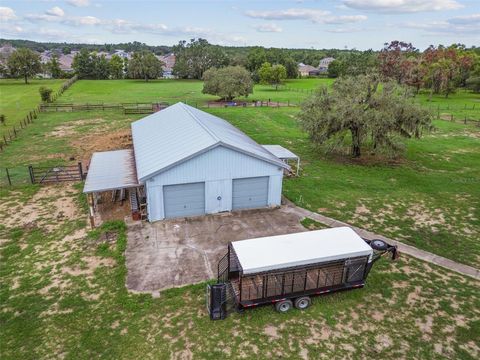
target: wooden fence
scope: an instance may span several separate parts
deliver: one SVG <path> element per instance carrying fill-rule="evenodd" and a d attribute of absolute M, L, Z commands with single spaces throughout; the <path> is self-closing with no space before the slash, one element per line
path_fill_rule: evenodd
<path fill-rule="evenodd" d="M 43 112 L 63 112 L 88 111 L 123 110 L 124 114 L 149 114 L 163 109 L 169 106 L 169 104 L 165 102 L 156 102 L 154 103 L 86 103 L 82 104 L 66 103 L 45 103 L 40 105 L 40 110 Z"/>
<path fill-rule="evenodd" d="M 28 125 L 32 123 L 34 119 L 37 119 L 39 113 L 43 111 L 42 106 L 44 104 L 39 104 L 26 115 L 17 125 L 13 125 L 11 129 L 9 129 L 7 133 L 3 134 L 2 138 L 0 140 L 0 152 L 19 135 L 17 134 Z M 78 79 L 76 75 L 63 84 L 59 90 L 51 97 L 51 101 L 56 101 L 63 93 L 66 90 Z"/>

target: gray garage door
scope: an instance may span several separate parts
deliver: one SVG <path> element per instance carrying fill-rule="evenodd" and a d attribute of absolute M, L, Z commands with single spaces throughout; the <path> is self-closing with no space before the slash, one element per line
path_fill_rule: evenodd
<path fill-rule="evenodd" d="M 163 190 L 164 196 L 164 200 L 165 218 L 171 218 L 201 215 L 205 214 L 205 183 L 196 183 L 173 185 L 164 186 Z"/>
<path fill-rule="evenodd" d="M 268 203 L 268 188 L 269 176 L 265 177 L 260 177 L 237 179 L 233 179 L 233 200 L 232 209 L 238 209 L 255 208 L 266 207 Z"/>

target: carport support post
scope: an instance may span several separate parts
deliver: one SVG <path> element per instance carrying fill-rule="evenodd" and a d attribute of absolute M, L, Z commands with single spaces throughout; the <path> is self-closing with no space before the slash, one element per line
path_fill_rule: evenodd
<path fill-rule="evenodd" d="M 297 161 L 297 165 L 296 174 L 297 178 L 299 174 L 300 161 L 300 159 L 298 156 Z"/>
<path fill-rule="evenodd" d="M 89 207 L 89 217 L 91 228 L 94 229 L 95 227 L 94 215 L 93 198 L 93 193 L 88 193 L 87 196 Z"/>

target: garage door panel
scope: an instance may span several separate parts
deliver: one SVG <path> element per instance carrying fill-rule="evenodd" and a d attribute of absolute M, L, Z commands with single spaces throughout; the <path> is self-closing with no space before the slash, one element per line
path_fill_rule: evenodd
<path fill-rule="evenodd" d="M 164 199 L 165 217 L 170 218 L 201 215 L 205 214 L 205 183 L 192 183 L 190 184 L 184 184 L 164 186 Z"/>
<path fill-rule="evenodd" d="M 268 190 L 269 176 L 265 177 L 261 177 L 237 179 L 233 179 L 233 185 L 232 208 L 235 209 L 240 209 L 255 208 L 266 207 L 268 204 Z"/>

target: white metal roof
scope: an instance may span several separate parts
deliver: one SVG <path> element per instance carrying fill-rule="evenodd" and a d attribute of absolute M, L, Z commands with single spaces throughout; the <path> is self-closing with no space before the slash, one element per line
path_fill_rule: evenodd
<path fill-rule="evenodd" d="M 262 145 L 262 147 L 280 159 L 294 159 L 296 160 L 300 158 L 295 154 L 289 150 L 285 148 L 280 145 Z"/>
<path fill-rule="evenodd" d="M 340 227 L 336 228 L 275 236 L 231 242 L 244 274 L 249 274 L 322 262 L 331 261 L 360 256 L 371 256 L 373 252 L 372 248 L 357 234 L 350 227 Z"/>
<path fill-rule="evenodd" d="M 132 134 L 138 178 L 142 182 L 149 177 L 212 148 L 222 145 L 285 168 L 290 168 L 280 160 L 238 129 L 226 121 L 220 118 L 179 102 L 165 109 L 132 123 Z"/>
<path fill-rule="evenodd" d="M 134 154 L 132 149 L 125 149 L 123 150 L 101 152 L 96 152 L 92 155 L 83 192 L 86 193 L 106 191 L 110 190 L 134 187 L 139 186 L 135 168 Z"/>

